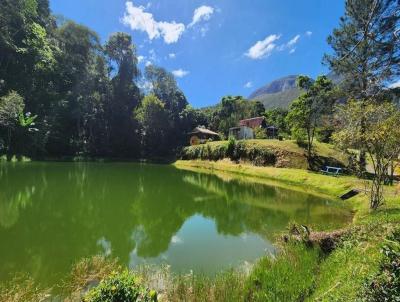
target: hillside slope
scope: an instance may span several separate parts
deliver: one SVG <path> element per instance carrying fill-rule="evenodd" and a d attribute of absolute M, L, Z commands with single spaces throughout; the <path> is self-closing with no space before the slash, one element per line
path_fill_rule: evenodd
<path fill-rule="evenodd" d="M 182 160 L 194 160 L 198 159 L 205 160 L 220 160 L 228 158 L 236 162 L 247 162 L 257 166 L 272 166 L 282 168 L 287 168 L 308 169 L 308 164 L 304 149 L 298 146 L 296 142 L 291 140 L 280 141 L 278 140 L 264 140 L 254 139 L 252 140 L 238 141 L 235 146 L 229 146 L 228 141 L 217 141 L 195 146 L 190 146 L 183 148 L 181 156 Z M 344 167 L 348 165 L 348 157 L 340 151 L 335 149 L 331 145 L 323 143 L 315 142 L 316 162 L 315 164 L 321 168 L 325 165 L 338 166 Z"/>
<path fill-rule="evenodd" d="M 287 108 L 294 99 L 300 95 L 300 90 L 296 86 L 296 81 L 297 75 L 291 75 L 275 80 L 263 86 L 250 94 L 249 99 L 257 100 L 264 104 L 265 109 L 280 108 Z"/>
<path fill-rule="evenodd" d="M 266 110 L 274 108 L 288 108 L 292 101 L 300 95 L 301 91 L 296 85 L 296 79 L 298 75 L 288 75 L 290 76 L 283 77 L 273 81 L 259 88 L 249 95 L 248 99 L 253 100 L 257 100 L 261 102 L 264 106 Z M 342 78 L 332 72 L 326 75 L 333 83 L 338 84 Z"/>

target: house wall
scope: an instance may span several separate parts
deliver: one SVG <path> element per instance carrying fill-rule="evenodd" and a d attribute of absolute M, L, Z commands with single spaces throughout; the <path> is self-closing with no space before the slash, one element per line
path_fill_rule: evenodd
<path fill-rule="evenodd" d="M 252 129 L 248 127 L 244 126 L 242 126 L 238 128 L 231 128 L 229 131 L 229 136 L 236 137 L 234 138 L 238 140 L 249 139 L 253 139 L 254 137 L 254 133 Z"/>

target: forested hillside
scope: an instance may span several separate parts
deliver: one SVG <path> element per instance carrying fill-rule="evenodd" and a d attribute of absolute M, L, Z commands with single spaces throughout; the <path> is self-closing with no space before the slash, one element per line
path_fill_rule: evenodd
<path fill-rule="evenodd" d="M 200 123 L 195 112 L 189 105 L 183 93 L 179 88 L 172 74 L 160 67 L 148 66 L 145 71 L 139 70 L 135 44 L 130 35 L 123 33 L 114 33 L 103 45 L 96 33 L 89 28 L 71 21 L 57 20 L 50 12 L 48 0 L 2 0 L 0 4 L 1 19 L 0 36 L 0 152 L 9 155 L 25 155 L 33 157 L 92 156 L 127 157 L 131 158 L 164 156 L 171 155 L 178 146 L 182 145 L 189 130 Z M 139 88 L 140 81 L 146 81 L 148 90 Z"/>

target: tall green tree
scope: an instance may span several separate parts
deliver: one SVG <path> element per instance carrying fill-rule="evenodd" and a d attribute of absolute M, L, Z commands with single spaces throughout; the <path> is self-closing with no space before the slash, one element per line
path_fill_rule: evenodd
<path fill-rule="evenodd" d="M 146 67 L 145 72 L 145 78 L 150 84 L 150 92 L 156 96 L 165 105 L 165 109 L 168 113 L 168 121 L 165 126 L 169 134 L 168 147 L 171 150 L 180 146 L 185 143 L 186 133 L 191 129 L 186 129 L 181 118 L 181 114 L 188 105 L 187 99 L 179 87 L 174 76 L 163 68 L 152 65 Z"/>
<path fill-rule="evenodd" d="M 313 169 L 313 146 L 317 128 L 321 125 L 324 115 L 333 113 L 332 112 L 333 105 L 335 100 L 333 96 L 334 88 L 332 82 L 325 76 L 320 76 L 314 81 L 310 78 L 306 76 L 299 76 L 296 82 L 298 87 L 305 91 L 291 104 L 289 112 L 287 116 L 287 122 L 291 127 L 292 133 L 299 136 L 305 134 L 307 145 L 307 156 L 309 164 L 309 168 Z"/>
<path fill-rule="evenodd" d="M 5 0 L 0 2 L 0 82 L 2 82 L 3 89 L 6 93 L 12 90 L 17 91 L 26 99 L 26 105 L 29 110 L 36 110 L 38 100 L 33 96 L 42 87 L 38 87 L 42 77 L 47 79 L 47 76 L 54 67 L 56 63 L 54 53 L 57 47 L 52 39 L 50 32 L 54 24 L 49 13 L 47 1 L 37 0 Z"/>
<path fill-rule="evenodd" d="M 225 96 L 217 106 L 205 108 L 203 111 L 208 117 L 209 123 L 209 127 L 216 131 L 220 132 L 222 134 L 226 137 L 229 131 L 229 128 L 238 126 L 240 120 L 254 117 L 258 117 L 263 115 L 265 111 L 263 104 L 258 101 L 251 101 L 247 100 L 241 96 Z"/>
<path fill-rule="evenodd" d="M 101 55 L 101 46 L 97 34 L 86 27 L 75 23 L 71 21 L 68 21 L 56 30 L 56 36 L 61 48 L 56 57 L 58 62 L 53 81 L 55 89 L 46 118 L 48 130 L 48 137 L 46 137 L 46 150 L 52 155 L 76 155 L 84 152 L 87 139 L 87 132 L 85 128 L 86 121 L 85 120 L 86 110 L 91 106 L 88 106 L 96 87 L 95 83 L 105 75 L 95 75 L 96 66 Z"/>
<path fill-rule="evenodd" d="M 325 54 L 324 60 L 332 70 L 343 78 L 341 86 L 345 93 L 346 98 L 366 102 L 371 99 L 378 101 L 384 87 L 400 74 L 400 46 L 398 34 L 400 23 L 399 4 L 397 0 L 346 0 L 345 7 L 345 14 L 340 19 L 339 25 L 328 38 L 328 42 L 333 50 L 333 54 Z M 365 148 L 361 145 L 359 163 L 361 171 L 365 170 L 366 161 Z"/>
<path fill-rule="evenodd" d="M 148 65 L 145 70 L 145 75 L 146 79 L 151 85 L 151 92 L 158 97 L 161 101 L 165 103 L 165 108 L 172 113 L 178 113 L 182 111 L 188 104 L 186 98 L 181 90 L 178 86 L 174 76 L 163 68 L 152 65 Z"/>
<path fill-rule="evenodd" d="M 280 134 L 289 134 L 290 132 L 286 119 L 287 114 L 288 116 L 288 111 L 287 109 L 279 108 L 275 108 L 273 109 L 267 110 L 264 115 L 266 119 L 266 123 L 269 125 L 272 125 L 278 128 Z"/>
<path fill-rule="evenodd" d="M 370 197 L 370 207 L 375 210 L 383 203 L 384 199 L 383 193 L 385 180 L 389 177 L 389 172 L 393 161 L 397 160 L 400 154 L 400 129 L 398 124 L 400 119 L 400 111 L 393 104 L 386 102 L 377 104 L 377 102 L 371 101 L 365 103 L 361 103 L 356 101 L 350 101 L 347 105 L 342 105 L 339 109 L 340 123 L 338 126 L 338 130 L 334 135 L 334 139 L 337 144 L 344 149 L 358 149 L 362 146 L 365 146 L 374 170 L 373 179 L 371 184 Z"/>
<path fill-rule="evenodd" d="M 343 87 L 348 97 L 358 100 L 365 100 L 380 93 L 384 86 L 400 73 L 400 46 L 398 34 L 396 34 L 400 26 L 399 4 L 397 0 L 346 0 L 344 16 L 340 18 L 340 24 L 328 38 L 328 42 L 333 50 L 333 54 L 326 54 L 324 60 L 335 73 L 343 77 Z"/>
<path fill-rule="evenodd" d="M 140 122 L 141 128 L 143 151 L 143 156 L 148 157 L 156 157 L 165 156 L 168 152 L 168 145 L 167 141 L 170 137 L 168 135 L 168 130 L 165 126 L 168 122 L 168 112 L 165 107 L 165 103 L 158 99 L 153 93 L 149 95 L 145 96 L 140 106 L 135 110 L 134 115 L 136 119 Z"/>
<path fill-rule="evenodd" d="M 105 44 L 101 46 L 99 36 L 87 27 L 62 18 L 55 19 L 49 9 L 49 0 L 0 0 L 0 97 L 5 96 L 16 104 L 18 99 L 11 92 L 15 90 L 23 102 L 24 110 L 38 115 L 35 128 L 41 129 L 33 135 L 27 135 L 22 130 L 33 117 L 19 114 L 17 126 L 11 128 L 21 130 L 10 132 L 10 126 L 1 125 L 0 138 L 2 150 L 17 150 L 15 142 L 24 142 L 24 152 L 28 152 L 32 156 L 72 156 L 81 155 L 127 157 L 134 158 L 141 155 L 142 141 L 149 145 L 150 139 L 141 140 L 143 127 L 132 113 L 140 107 L 143 96 L 136 83 L 140 73 L 137 64 L 136 50 L 130 35 L 123 33 L 114 33 Z M 183 93 L 179 88 L 173 75 L 162 68 L 150 67 L 146 71 L 146 77 L 152 87 L 151 92 L 162 102 L 167 119 L 162 119 L 164 126 L 163 131 L 169 139 L 164 141 L 160 153 L 169 154 L 186 142 L 186 134 L 197 124 L 206 122 L 203 113 L 190 107 Z"/>
<path fill-rule="evenodd" d="M 105 46 L 105 52 L 112 66 L 116 66 L 112 71 L 113 76 L 112 81 L 112 87 L 113 91 L 111 101 L 108 106 L 108 113 L 110 121 L 110 142 L 113 155 L 120 156 L 134 157 L 138 156 L 140 151 L 139 132 L 138 124 L 132 117 L 132 112 L 139 104 L 141 97 L 140 91 L 135 82 L 139 74 L 137 66 L 137 60 L 135 46 L 133 45 L 131 36 L 121 32 L 111 35 Z"/>

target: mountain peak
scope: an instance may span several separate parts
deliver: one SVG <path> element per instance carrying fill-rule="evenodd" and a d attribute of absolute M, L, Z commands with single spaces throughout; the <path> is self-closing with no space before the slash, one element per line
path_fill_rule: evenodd
<path fill-rule="evenodd" d="M 259 88 L 249 95 L 249 99 L 256 100 L 260 101 L 264 105 L 265 109 L 280 108 L 287 108 L 292 101 L 300 95 L 300 90 L 296 85 L 296 81 L 297 75 L 289 75 L 273 81 Z"/>
<path fill-rule="evenodd" d="M 290 90 L 294 88 L 296 88 L 296 81 L 297 75 L 288 75 L 288 76 L 280 78 L 269 83 L 268 83 L 255 91 L 251 94 L 250 93 L 249 99 L 257 99 L 261 96 L 265 95 L 266 94 L 273 94 L 282 92 Z"/>

